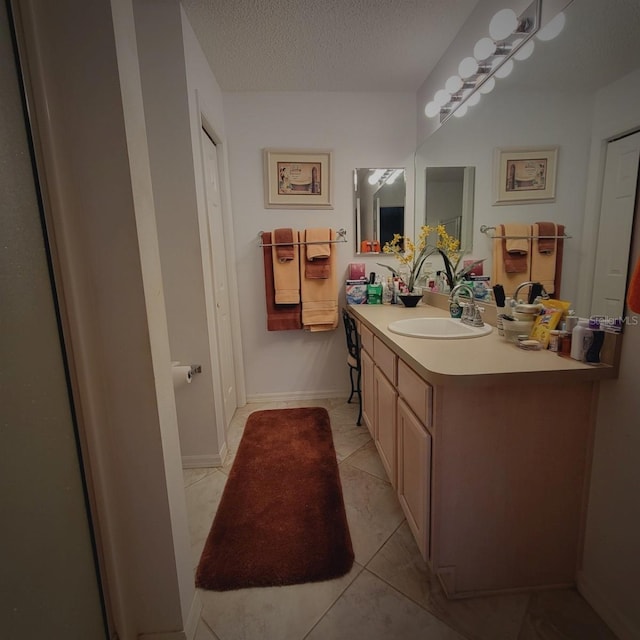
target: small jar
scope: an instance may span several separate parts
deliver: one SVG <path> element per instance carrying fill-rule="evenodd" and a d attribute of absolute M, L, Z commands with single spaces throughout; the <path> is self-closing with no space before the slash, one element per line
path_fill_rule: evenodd
<path fill-rule="evenodd" d="M 560 351 L 561 345 L 561 338 L 562 332 L 559 330 L 552 330 L 548 333 L 550 334 L 550 338 L 548 347 L 550 351 L 555 352 Z"/>

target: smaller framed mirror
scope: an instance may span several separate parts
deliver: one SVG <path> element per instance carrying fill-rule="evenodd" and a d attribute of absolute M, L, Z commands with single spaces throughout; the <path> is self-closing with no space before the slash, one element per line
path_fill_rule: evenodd
<path fill-rule="evenodd" d="M 354 199 L 356 239 L 356 254 L 380 253 L 386 242 L 392 240 L 394 234 L 404 235 L 405 223 L 406 177 L 404 168 L 360 168 L 354 170 Z"/>
<path fill-rule="evenodd" d="M 423 224 L 433 227 L 442 224 L 449 235 L 460 240 L 460 249 L 466 253 L 472 250 L 473 228 L 473 213 L 475 168 L 470 166 L 427 167 L 425 171 L 425 212 Z"/>

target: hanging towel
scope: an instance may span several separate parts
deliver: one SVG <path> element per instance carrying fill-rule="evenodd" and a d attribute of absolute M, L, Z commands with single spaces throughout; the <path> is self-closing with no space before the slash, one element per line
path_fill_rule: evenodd
<path fill-rule="evenodd" d="M 304 242 L 320 242 L 326 239 L 327 244 L 303 244 L 301 254 L 304 258 L 304 277 L 313 280 L 328 278 L 331 273 L 331 266 L 328 261 L 331 255 L 331 246 L 328 241 L 331 237 L 331 229 L 308 229 L 300 232 L 300 239 Z M 324 257 L 319 257 L 326 252 L 328 254 Z M 314 234 L 315 230 L 324 232 Z M 319 240 L 319 236 L 323 237 Z M 311 239 L 316 237 L 316 240 Z M 316 257 L 310 257 L 315 255 Z"/>
<path fill-rule="evenodd" d="M 275 297 L 274 276 L 272 247 L 268 246 L 263 247 L 263 253 L 265 284 L 265 292 L 267 315 L 267 331 L 297 330 L 302 329 L 301 312 L 301 304 L 281 305 L 275 305 Z M 263 232 L 262 237 L 262 243 L 270 246 L 272 234 L 269 232 Z"/>
<path fill-rule="evenodd" d="M 274 240 L 272 241 L 277 245 L 276 250 L 278 262 L 286 262 L 294 259 L 295 247 L 293 244 L 294 240 L 294 230 L 290 228 L 281 228 L 279 229 L 275 229 L 273 233 Z"/>
<path fill-rule="evenodd" d="M 529 272 L 528 265 L 526 272 L 510 272 L 506 270 L 504 259 L 505 254 L 504 247 L 504 240 L 505 230 L 504 225 L 497 225 L 495 232 L 495 237 L 493 241 L 492 271 L 491 278 L 492 284 L 502 284 L 506 296 L 512 296 L 517 286 L 523 282 L 529 279 Z"/>
<path fill-rule="evenodd" d="M 530 279 L 535 282 L 540 282 L 548 294 L 555 294 L 556 258 L 556 245 L 557 243 L 555 238 L 539 238 L 539 236 L 557 236 L 557 227 L 555 223 L 547 222 L 539 222 L 532 225 L 532 233 L 533 239 L 532 243 L 531 268 Z"/>
<path fill-rule="evenodd" d="M 635 313 L 640 313 L 640 259 L 639 259 L 634 269 L 628 289 L 626 298 L 627 304 L 630 310 Z"/>
<path fill-rule="evenodd" d="M 509 223 L 502 225 L 504 231 L 503 246 L 503 259 L 506 273 L 528 273 L 529 269 L 530 242 L 531 228 L 529 225 Z M 510 237 L 512 236 L 522 236 L 520 237 Z"/>
<path fill-rule="evenodd" d="M 293 250 L 293 259 L 282 262 L 278 260 L 277 251 L 278 247 L 272 245 L 272 257 L 276 304 L 300 304 L 299 254 L 298 245 L 292 245 Z M 298 232 L 294 231 L 295 242 L 298 242 Z"/>
<path fill-rule="evenodd" d="M 331 238 L 331 228 L 312 228 L 306 230 L 306 241 L 310 243 L 318 243 L 316 244 L 308 244 L 306 247 L 307 250 L 306 255 L 307 260 L 312 261 L 319 259 L 325 259 L 330 257 L 331 251 L 331 246 L 329 241 Z"/>
<path fill-rule="evenodd" d="M 556 243 L 556 237 L 543 237 L 538 240 L 537 249 L 539 253 L 547 254 L 551 254 L 555 251 Z M 552 222 L 536 222 L 535 225 L 537 225 L 539 233 L 538 234 L 534 233 L 531 235 L 548 236 L 557 236 L 557 231 L 556 224 Z"/>
<path fill-rule="evenodd" d="M 335 263 L 336 259 L 336 251 L 331 251 L 329 257 L 329 277 L 322 279 L 312 279 L 305 276 L 305 261 L 300 261 L 300 269 L 302 312 L 302 323 L 305 330 L 314 331 L 329 331 L 335 329 L 338 325 L 338 294 Z M 335 240 L 335 232 L 330 230 L 329 240 Z"/>

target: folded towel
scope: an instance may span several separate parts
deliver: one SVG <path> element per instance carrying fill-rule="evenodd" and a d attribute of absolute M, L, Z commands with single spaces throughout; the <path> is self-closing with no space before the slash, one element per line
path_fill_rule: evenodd
<path fill-rule="evenodd" d="M 263 253 L 265 284 L 265 292 L 267 315 L 267 331 L 298 330 L 302 329 L 301 312 L 301 304 L 281 305 L 275 305 L 274 271 L 273 268 L 273 258 L 272 247 L 267 246 L 263 248 Z M 269 232 L 263 232 L 262 237 L 262 244 L 271 245 L 271 238 L 272 234 Z"/>
<path fill-rule="evenodd" d="M 531 264 L 530 279 L 535 282 L 540 282 L 548 294 L 555 294 L 556 258 L 556 242 L 555 238 L 549 239 L 538 239 L 539 235 L 548 236 L 557 236 L 557 230 L 556 223 L 534 223 L 532 226 L 533 244 L 531 258 Z M 550 251 L 544 251 L 540 250 L 540 246 L 543 242 L 548 244 L 544 246 L 550 246 Z"/>
<path fill-rule="evenodd" d="M 628 289 L 626 298 L 627 304 L 630 310 L 635 313 L 640 313 L 640 258 L 635 266 Z"/>
<path fill-rule="evenodd" d="M 285 262 L 294 259 L 294 252 L 295 246 L 293 245 L 294 239 L 294 231 L 290 228 L 280 228 L 274 230 L 273 235 L 276 246 L 276 250 L 278 262 Z"/>
<path fill-rule="evenodd" d="M 299 252 L 298 245 L 293 245 L 293 259 L 282 262 L 278 261 L 276 245 L 271 247 L 272 251 L 273 271 L 275 291 L 275 304 L 296 304 L 300 302 Z M 294 231 L 294 236 L 296 243 L 298 240 L 298 233 Z"/>
<path fill-rule="evenodd" d="M 526 270 L 523 272 L 511 272 L 507 271 L 504 258 L 510 256 L 504 249 L 504 239 L 505 231 L 503 225 L 497 225 L 495 233 L 496 237 L 493 241 L 492 269 L 491 278 L 492 283 L 503 285 L 505 296 L 512 296 L 517 286 L 523 282 L 529 279 L 529 269 L 528 260 L 526 263 Z M 529 257 L 525 254 L 525 260 Z"/>
<path fill-rule="evenodd" d="M 305 270 L 304 277 L 311 279 L 325 279 L 329 277 L 331 269 L 330 268 L 330 256 L 323 258 L 318 257 L 312 260 L 309 259 L 309 249 L 320 245 L 312 245 L 304 244 L 301 252 L 301 256 L 305 256 L 304 263 Z M 308 242 L 308 231 L 300 231 L 301 242 Z"/>
<path fill-rule="evenodd" d="M 530 239 L 531 231 L 530 225 L 508 223 L 508 224 L 501 225 L 503 238 L 503 260 L 506 273 L 527 273 L 529 269 Z M 511 237 L 513 236 L 522 236 L 520 237 Z"/>
<path fill-rule="evenodd" d="M 329 242 L 331 238 L 331 229 L 327 228 L 312 228 L 306 230 L 306 243 L 318 243 L 316 244 L 307 244 L 306 247 L 307 250 L 306 255 L 307 260 L 312 261 L 318 259 L 328 258 L 331 254 L 331 246 Z"/>
<path fill-rule="evenodd" d="M 335 263 L 336 259 L 336 251 L 331 251 L 329 258 L 329 277 L 322 279 L 305 277 L 305 261 L 300 261 L 301 294 L 302 308 L 302 322 L 304 330 L 315 331 L 329 331 L 335 329 L 338 325 L 339 314 L 338 309 L 338 292 Z M 335 232 L 331 230 L 329 240 L 335 240 Z"/>
<path fill-rule="evenodd" d="M 538 253 L 546 253 L 551 254 L 555 251 L 556 243 L 555 237 L 543 238 L 538 239 L 537 246 Z M 531 235 L 548 236 L 557 236 L 556 224 L 552 222 L 537 222 L 534 224 L 538 226 L 538 233 L 534 233 Z"/>

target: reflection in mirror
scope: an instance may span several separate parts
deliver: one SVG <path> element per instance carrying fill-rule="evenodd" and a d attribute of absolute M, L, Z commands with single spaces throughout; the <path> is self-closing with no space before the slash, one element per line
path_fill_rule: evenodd
<path fill-rule="evenodd" d="M 443 225 L 448 235 L 460 241 L 460 249 L 466 253 L 471 251 L 472 245 L 474 184 L 475 172 L 475 167 L 426 167 L 425 172 L 425 208 L 421 223 L 433 227 Z"/>
<path fill-rule="evenodd" d="M 609 247 L 624 256 L 624 262 L 615 262 L 620 273 L 627 274 L 628 245 L 632 230 L 632 220 L 622 233 L 604 209 L 601 214 L 605 160 L 610 142 L 640 129 L 640 113 L 636 106 L 640 97 L 640 13 L 638 0 L 619 0 L 615 9 L 600 0 L 581 0 L 567 6 L 564 30 L 552 41 L 535 40 L 535 52 L 528 60 L 518 61 L 509 77 L 497 80 L 494 92 L 484 95 L 462 118 L 452 118 L 426 138 L 417 150 L 415 158 L 415 184 L 416 228 L 420 225 L 425 206 L 426 168 L 437 166 L 475 166 L 473 241 L 472 253 L 464 259 L 485 259 L 484 274 L 493 276 L 495 242 L 479 231 L 482 226 L 493 227 L 507 223 L 534 224 L 540 220 L 564 225 L 568 240 L 564 242 L 560 268 L 561 279 L 556 296 L 573 303 L 577 314 L 585 316 L 598 311 L 593 305 L 596 258 Z M 553 201 L 497 205 L 495 194 L 495 148 L 527 150 L 549 146 L 558 146 L 556 196 Z M 607 244 L 602 230 L 615 234 L 616 242 Z"/>
<path fill-rule="evenodd" d="M 395 234 L 404 235 L 405 202 L 406 194 L 406 181 L 404 168 L 361 168 L 354 171 L 354 194 L 356 241 L 356 253 L 380 253 L 385 243 L 391 240 Z"/>

